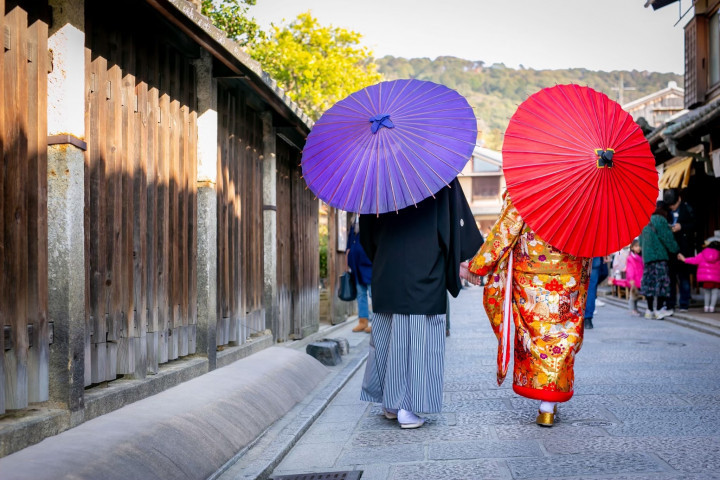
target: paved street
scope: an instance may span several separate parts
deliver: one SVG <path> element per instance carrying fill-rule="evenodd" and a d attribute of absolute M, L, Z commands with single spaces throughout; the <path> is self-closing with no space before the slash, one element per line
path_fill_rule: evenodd
<path fill-rule="evenodd" d="M 363 470 L 362 480 L 394 479 L 575 479 L 582 478 L 623 480 L 716 479 L 720 477 L 720 338 L 666 322 L 631 317 L 626 310 L 609 304 L 597 310 L 594 329 L 586 333 L 585 342 L 577 357 L 575 397 L 560 407 L 561 419 L 551 430 L 534 425 L 537 403 L 514 395 L 509 378 L 500 389 L 495 382 L 496 343 L 481 305 L 482 288 L 465 289 L 451 304 L 452 333 L 446 348 L 444 413 L 430 416 L 430 422 L 418 430 L 404 430 L 382 416 L 379 407 L 358 400 L 364 367 L 360 368 L 274 471 L 273 476 L 300 473 L 355 470 Z"/>

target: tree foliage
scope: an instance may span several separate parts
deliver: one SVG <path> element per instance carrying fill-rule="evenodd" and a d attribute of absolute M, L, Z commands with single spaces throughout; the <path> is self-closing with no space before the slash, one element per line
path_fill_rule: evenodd
<path fill-rule="evenodd" d="M 411 78 L 434 81 L 455 89 L 466 97 L 475 110 L 479 130 L 488 148 L 501 149 L 502 135 L 510 118 L 520 103 L 533 93 L 543 88 L 560 84 L 575 83 L 589 86 L 617 100 L 618 94 L 616 90 L 622 78 L 626 87 L 635 88 L 624 92 L 624 101 L 629 102 L 667 87 L 669 81 L 675 81 L 681 87 L 683 83 L 682 75 L 642 71 L 592 71 L 585 69 L 547 70 L 535 70 L 527 68 L 513 69 L 501 64 L 488 65 L 481 61 L 464 60 L 455 57 L 421 58 L 406 59 L 399 57 L 387 56 L 376 60 L 379 70 L 386 79 Z"/>
<path fill-rule="evenodd" d="M 201 7 L 202 14 L 208 17 L 214 25 L 224 31 L 228 37 L 242 45 L 246 45 L 251 42 L 263 37 L 264 33 L 254 19 L 247 15 L 249 6 L 255 5 L 257 0 L 202 0 Z"/>
<path fill-rule="evenodd" d="M 308 12 L 299 15 L 295 20 L 284 26 L 272 25 L 271 30 L 264 38 L 259 38 L 249 45 L 249 52 L 289 95 L 311 118 L 316 119 L 328 108 L 351 93 L 380 81 L 382 77 L 377 71 L 377 66 L 372 58 L 372 54 L 367 48 L 360 45 L 361 35 L 356 32 L 332 26 L 323 26 Z"/>

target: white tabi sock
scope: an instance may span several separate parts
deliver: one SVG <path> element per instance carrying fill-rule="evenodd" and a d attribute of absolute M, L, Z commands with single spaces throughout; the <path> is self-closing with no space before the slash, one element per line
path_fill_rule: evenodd
<path fill-rule="evenodd" d="M 553 402 L 541 401 L 539 408 L 540 411 L 544 413 L 554 413 L 554 408 L 557 402 Z"/>

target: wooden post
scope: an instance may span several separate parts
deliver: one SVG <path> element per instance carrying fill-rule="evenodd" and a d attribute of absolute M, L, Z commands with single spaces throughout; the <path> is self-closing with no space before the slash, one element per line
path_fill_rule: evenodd
<path fill-rule="evenodd" d="M 32 93 L 29 99 L 29 123 L 31 128 L 28 134 L 32 149 L 28 164 L 28 203 L 29 225 L 28 237 L 31 248 L 29 252 L 29 286 L 30 290 L 28 318 L 32 328 L 31 346 L 28 357 L 28 402 L 39 402 L 48 400 L 49 374 L 49 334 L 47 316 L 48 276 L 47 274 L 47 90 L 48 56 L 43 53 L 47 51 L 47 25 L 42 22 L 35 22 L 29 29 L 30 36 L 29 45 L 33 50 L 29 56 L 28 69 L 28 76 Z"/>
<path fill-rule="evenodd" d="M 25 34 L 27 26 L 27 13 L 19 8 L 14 8 L 5 18 L 6 45 L 4 72 L 4 104 L 18 106 L 14 108 L 5 108 L 3 112 L 5 129 L 4 174 L 2 178 L 4 196 L 2 205 L 4 250 L 2 269 L 3 282 L 4 326 L 10 330 L 10 348 L 4 351 L 5 387 L 5 408 L 10 409 L 26 408 L 28 400 L 27 379 L 28 344 L 27 329 L 28 261 L 27 248 L 28 214 L 25 196 L 27 177 L 26 163 L 28 151 L 28 141 L 27 94 L 27 39 Z"/>

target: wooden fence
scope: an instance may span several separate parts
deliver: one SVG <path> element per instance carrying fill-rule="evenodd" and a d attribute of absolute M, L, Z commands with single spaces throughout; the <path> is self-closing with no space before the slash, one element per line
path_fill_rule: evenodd
<path fill-rule="evenodd" d="M 105 2 L 85 2 L 85 112 L 84 231 L 85 363 L 72 370 L 87 386 L 113 380 L 123 374 L 136 379 L 158 371 L 161 364 L 196 352 L 197 324 L 197 153 L 198 131 L 196 61 L 201 61 L 200 45 L 167 21 L 158 21 L 150 6 L 138 1 L 131 4 L 144 9 L 118 8 L 118 15 L 107 15 Z M 47 181 L 70 173 L 48 170 L 48 23 L 29 19 L 26 11 L 0 0 L 0 31 L 4 49 L 0 53 L 0 257 L 0 326 L 0 413 L 48 400 L 52 326 L 48 320 L 48 254 Z M 243 81 L 217 79 L 218 127 L 218 273 L 219 320 L 215 347 L 243 343 L 251 333 L 265 329 L 264 287 L 263 160 L 263 125 L 259 111 L 268 109 L 257 94 L 243 90 Z M 278 273 L 281 331 L 274 332 L 279 340 L 302 337 L 318 329 L 318 203 L 300 177 L 298 149 L 276 139 L 278 174 L 277 207 Z M 20 2 L 48 12 L 47 4 L 27 2 Z M 76 147 L 55 146 L 57 152 Z"/>
<path fill-rule="evenodd" d="M 318 329 L 319 309 L 319 273 L 318 202 L 312 193 L 307 189 L 298 166 L 300 159 L 299 152 L 279 139 L 276 146 L 277 183 L 277 264 L 278 304 L 280 327 L 276 337 L 281 341 L 290 338 L 301 338 Z"/>
<path fill-rule="evenodd" d="M 86 153 L 86 253 L 87 329 L 90 333 L 86 347 L 92 366 L 85 373 L 85 385 L 115 379 L 118 374 L 131 374 L 142 379 L 148 371 L 156 372 L 160 364 L 195 352 L 196 312 L 196 229 L 197 218 L 196 185 L 197 126 L 195 74 L 191 60 L 151 32 L 120 30 L 99 12 L 89 12 L 86 57 L 87 116 L 86 125 L 88 149 Z"/>
<path fill-rule="evenodd" d="M 264 266 L 262 191 L 262 121 L 258 113 L 250 108 L 242 91 L 222 83 L 218 87 L 219 138 L 218 181 L 218 277 L 218 288 L 222 315 L 217 328 L 217 345 L 242 344 L 250 334 L 264 329 L 265 322 L 263 306 Z"/>
<path fill-rule="evenodd" d="M 47 49 L 48 28 L 45 23 L 36 20 L 29 26 L 26 12 L 17 6 L 6 14 L 4 0 L 0 0 L 0 31 L 4 48 L 0 55 L 0 95 L 4 104 L 14 106 L 0 111 L 0 156 L 2 163 L 0 183 L 0 259 L 2 263 L 0 275 L 0 325 L 4 326 L 0 339 L 0 414 L 7 409 L 25 408 L 29 403 L 48 400 L 48 371 L 49 333 L 47 317 L 48 293 L 47 258 L 47 75 L 49 67 Z"/>

